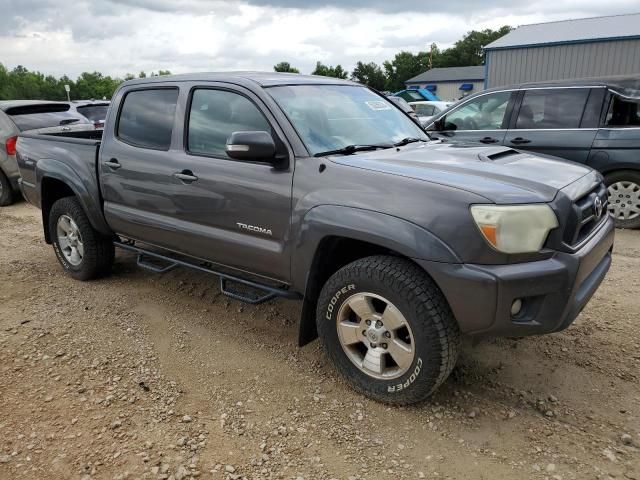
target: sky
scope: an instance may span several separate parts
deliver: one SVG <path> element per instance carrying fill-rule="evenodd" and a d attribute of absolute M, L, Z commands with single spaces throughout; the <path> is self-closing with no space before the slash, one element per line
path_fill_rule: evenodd
<path fill-rule="evenodd" d="M 203 0 L 0 0 L 2 27 L 0 31 L 0 62 L 10 69 L 18 65 L 56 76 L 68 75 L 74 78 L 84 71 L 99 71 L 105 74 L 121 77 L 128 73 L 168 70 L 174 73 L 234 70 L 272 70 L 274 64 L 285 60 L 305 73 L 311 73 L 317 61 L 332 65 L 339 64 L 350 71 L 357 61 L 382 63 L 402 50 L 419 52 L 435 41 L 442 49 L 450 46 L 468 31 L 575 18 L 640 12 L 638 0 L 509 0 L 450 0 L 426 2 L 403 0 L 243 0 L 239 1 Z"/>

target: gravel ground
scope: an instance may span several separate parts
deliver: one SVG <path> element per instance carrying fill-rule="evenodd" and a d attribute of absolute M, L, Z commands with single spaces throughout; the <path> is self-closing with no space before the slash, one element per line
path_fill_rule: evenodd
<path fill-rule="evenodd" d="M 613 268 L 591 303 L 568 331 L 549 336 L 489 341 L 465 347 L 453 375 L 428 403 L 408 408 L 392 408 L 370 401 L 349 389 L 336 375 L 316 342 L 300 350 L 296 344 L 300 302 L 278 301 L 253 308 L 220 296 L 213 277 L 181 269 L 159 277 L 136 268 L 133 255 L 118 253 L 112 277 L 83 284 L 65 276 L 42 237 L 39 211 L 21 202 L 0 210 L 0 479 L 189 479 L 416 479 L 640 479 L 640 231 L 618 231 Z"/>

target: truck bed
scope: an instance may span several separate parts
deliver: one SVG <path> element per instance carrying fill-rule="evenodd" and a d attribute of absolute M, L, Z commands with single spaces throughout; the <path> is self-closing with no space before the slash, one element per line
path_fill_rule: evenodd
<path fill-rule="evenodd" d="M 28 201 L 42 209 L 42 202 L 40 184 L 45 172 L 49 182 L 54 182 L 58 179 L 64 179 L 66 186 L 71 188 L 73 192 L 85 206 L 89 219 L 96 229 L 103 232 L 108 231 L 103 219 L 101 206 L 102 198 L 99 185 L 97 160 L 102 137 L 102 130 L 63 132 L 47 134 L 32 134 L 26 133 L 19 136 L 17 161 L 21 176 L 19 184 L 23 194 Z"/>

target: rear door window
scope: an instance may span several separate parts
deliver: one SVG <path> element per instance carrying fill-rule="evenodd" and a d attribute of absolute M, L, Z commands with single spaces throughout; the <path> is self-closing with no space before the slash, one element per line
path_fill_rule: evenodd
<path fill-rule="evenodd" d="M 445 130 L 494 130 L 502 129 L 505 115 L 512 93 L 511 91 L 506 91 L 482 95 L 470 100 L 458 108 L 453 110 L 444 117 L 444 126 Z"/>
<path fill-rule="evenodd" d="M 150 89 L 129 91 L 125 96 L 118 120 L 117 131 L 118 138 L 125 142 L 135 146 L 160 150 L 168 150 L 170 146 L 178 93 L 178 88 L 166 88 L 162 89 Z"/>
<path fill-rule="evenodd" d="M 529 90 L 525 92 L 515 125 L 515 129 L 574 129 L 579 127 L 589 92 L 587 88 L 566 88 L 562 89 L 547 89 Z"/>
<path fill-rule="evenodd" d="M 226 157 L 226 142 L 232 133 L 238 131 L 261 131 L 272 132 L 270 125 L 258 108 L 252 101 L 240 94 L 224 90 L 200 89 L 194 91 L 191 102 L 188 126 L 188 152 L 214 156 Z"/>

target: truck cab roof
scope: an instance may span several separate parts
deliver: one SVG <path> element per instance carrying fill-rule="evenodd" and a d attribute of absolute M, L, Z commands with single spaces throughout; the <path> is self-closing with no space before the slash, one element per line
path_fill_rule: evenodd
<path fill-rule="evenodd" d="M 149 84 L 149 83 L 201 81 L 223 81 L 236 80 L 240 83 L 250 82 L 265 87 L 288 85 L 327 84 L 347 85 L 360 86 L 360 84 L 352 81 L 329 77 L 313 75 L 304 75 L 292 73 L 270 72 L 238 71 L 233 71 L 229 72 L 209 72 L 182 74 L 163 76 L 158 76 L 129 80 L 123 84 L 127 86 Z"/>

